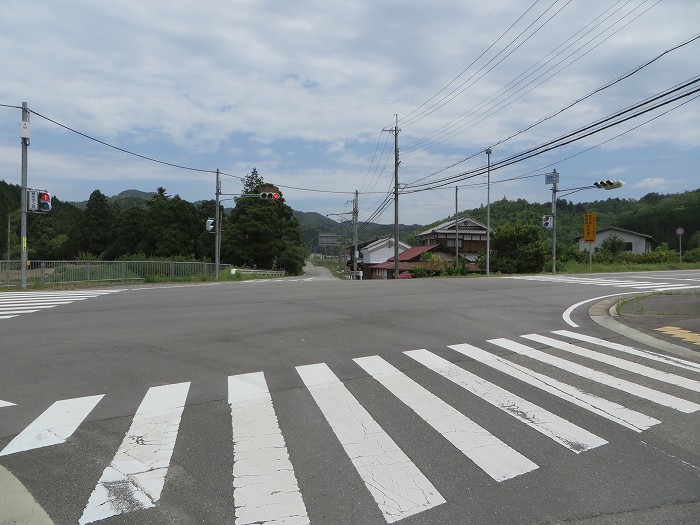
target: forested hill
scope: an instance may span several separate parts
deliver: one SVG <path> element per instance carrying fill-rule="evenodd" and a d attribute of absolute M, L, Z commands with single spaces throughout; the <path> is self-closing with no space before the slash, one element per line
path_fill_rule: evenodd
<path fill-rule="evenodd" d="M 576 204 L 563 199 L 558 200 L 557 238 L 559 244 L 573 244 L 583 233 L 583 215 L 587 212 L 596 212 L 598 229 L 614 226 L 652 236 L 656 243 L 668 243 L 671 248 L 678 248 L 678 237 L 675 232 L 678 226 L 684 227 L 683 250 L 700 247 L 700 189 L 677 194 L 650 193 L 638 200 L 616 198 Z M 85 226 L 83 234 L 109 237 L 111 233 L 99 231 L 95 221 L 85 216 L 84 203 L 67 203 L 54 198 L 54 207 L 52 213 L 42 217 L 29 216 L 29 231 L 30 245 L 35 251 L 31 255 L 38 258 L 72 258 L 78 255 L 71 247 L 76 245 L 75 238 L 81 224 Z M 551 203 L 530 203 L 522 199 L 510 200 L 504 198 L 491 204 L 491 227 L 518 220 L 540 225 L 542 216 L 551 214 Z M 349 221 L 343 221 L 343 225 L 318 213 L 294 211 L 303 240 L 310 250 L 316 248 L 319 233 L 337 232 L 348 240 L 352 238 L 352 229 Z M 7 232 L 8 212 L 11 220 L 10 239 L 10 258 L 17 258 L 19 247 L 19 219 L 20 187 L 0 180 L 0 231 Z M 209 253 L 212 239 L 203 232 L 203 223 L 213 212 L 213 201 L 191 204 L 177 197 L 171 199 L 171 206 L 179 206 L 188 211 L 185 215 L 194 222 L 188 226 L 198 247 L 190 253 L 181 255 L 202 256 Z M 110 213 L 122 213 L 124 221 L 131 221 L 136 231 L 146 212 L 146 204 L 155 194 L 129 190 L 113 197 L 105 198 L 113 208 Z M 393 234 L 393 226 L 370 223 L 359 223 L 359 239 L 363 241 Z M 431 225 L 401 225 L 401 239 L 416 245 L 415 234 Z M 459 212 L 486 224 L 486 206 Z M 7 234 L 0 235 L 0 257 L 5 257 L 7 252 Z M 185 220 L 179 211 L 174 217 L 164 219 L 175 229 L 174 219 Z M 549 231 L 542 230 L 543 238 L 549 238 Z M 156 220 L 151 210 L 148 217 L 151 222 Z M 138 239 L 134 239 L 135 245 L 144 246 Z M 433 224 L 453 219 L 449 216 Z M 139 210 L 127 213 L 132 208 Z"/>
<path fill-rule="evenodd" d="M 563 199 L 557 200 L 557 235 L 558 243 L 567 244 L 577 242 L 578 237 L 583 236 L 583 217 L 586 212 L 595 212 L 597 216 L 597 230 L 612 226 L 652 236 L 656 243 L 668 243 L 671 248 L 677 248 L 678 238 L 675 232 L 679 226 L 684 228 L 683 248 L 688 249 L 700 246 L 700 189 L 677 194 L 668 194 L 650 193 L 638 200 L 618 198 L 575 204 Z M 551 202 L 541 203 L 530 203 L 522 198 L 514 201 L 505 199 L 491 203 L 491 222 L 493 227 L 504 222 L 519 220 L 540 224 L 543 216 L 551 214 Z M 462 211 L 459 215 L 467 215 L 485 224 L 487 211 L 485 206 L 475 209 Z M 452 218 L 448 217 L 436 224 Z"/>

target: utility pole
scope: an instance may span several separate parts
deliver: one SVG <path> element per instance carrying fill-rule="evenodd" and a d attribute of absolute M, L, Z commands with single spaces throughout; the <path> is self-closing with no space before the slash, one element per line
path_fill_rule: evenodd
<path fill-rule="evenodd" d="M 353 250 L 353 278 L 357 280 L 357 270 L 358 248 L 358 218 L 359 212 L 358 197 L 359 193 L 358 190 L 355 190 L 355 195 L 353 209 L 353 241 L 354 245 Z"/>
<path fill-rule="evenodd" d="M 215 280 L 219 281 L 220 252 L 220 239 L 221 235 L 220 218 L 220 198 L 221 192 L 220 171 L 217 167 L 216 174 L 216 184 L 215 207 L 216 205 L 215 214 Z"/>
<path fill-rule="evenodd" d="M 455 186 L 455 268 L 459 263 L 459 248 L 458 219 L 458 188 L 459 187 Z"/>
<path fill-rule="evenodd" d="M 399 132 L 398 123 L 398 114 L 395 114 L 396 120 L 396 124 L 394 128 L 395 142 L 395 180 L 394 189 L 395 211 L 395 222 L 394 235 L 395 239 L 394 248 L 394 279 L 398 279 L 399 273 L 399 201 L 398 197 L 399 193 L 399 160 L 398 137 Z"/>
<path fill-rule="evenodd" d="M 22 108 L 21 141 L 22 145 L 21 162 L 21 207 L 20 211 L 21 231 L 20 235 L 21 239 L 21 258 L 20 262 L 21 268 L 21 288 L 26 290 L 27 280 L 27 262 L 28 258 L 27 247 L 27 183 L 28 161 L 28 149 L 30 133 L 29 120 L 29 113 L 27 103 L 23 101 Z"/>

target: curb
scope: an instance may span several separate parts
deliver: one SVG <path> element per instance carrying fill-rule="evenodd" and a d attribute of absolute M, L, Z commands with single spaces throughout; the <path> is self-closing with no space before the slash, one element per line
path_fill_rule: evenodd
<path fill-rule="evenodd" d="M 50 518 L 43 509 L 26 489 L 22 483 L 4 467 L 0 466 L 0 522 L 4 525 L 54 525 Z"/>
<path fill-rule="evenodd" d="M 684 357 L 698 357 L 698 353 L 686 348 L 639 331 L 624 324 L 618 321 L 619 315 L 617 314 L 615 306 L 620 299 L 617 297 L 612 297 L 599 302 L 591 306 L 588 311 L 589 317 L 598 324 L 625 337 L 646 345 Z"/>

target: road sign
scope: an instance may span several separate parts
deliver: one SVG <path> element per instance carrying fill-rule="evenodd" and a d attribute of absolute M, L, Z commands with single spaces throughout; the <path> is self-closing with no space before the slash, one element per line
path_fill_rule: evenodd
<path fill-rule="evenodd" d="M 33 212 L 34 211 L 39 211 L 39 207 L 38 190 L 28 189 L 27 192 L 28 197 L 27 202 L 27 211 Z"/>
<path fill-rule="evenodd" d="M 675 231 L 675 233 L 679 236 L 680 236 L 684 235 L 685 231 L 683 227 L 678 227 Z"/>
<path fill-rule="evenodd" d="M 545 174 L 545 184 L 558 184 L 559 182 L 559 173 L 555 170 L 550 174 Z"/>
<path fill-rule="evenodd" d="M 592 212 L 584 213 L 584 242 L 589 243 L 596 243 L 596 226 L 597 218 L 596 213 Z"/>

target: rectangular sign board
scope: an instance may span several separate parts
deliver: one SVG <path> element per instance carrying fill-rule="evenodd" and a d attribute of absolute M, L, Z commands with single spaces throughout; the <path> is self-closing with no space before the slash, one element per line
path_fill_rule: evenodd
<path fill-rule="evenodd" d="M 340 235 L 335 233 L 319 233 L 319 246 L 336 246 L 340 239 Z"/>
<path fill-rule="evenodd" d="M 555 171 L 553 173 L 549 174 L 545 174 L 545 184 L 558 184 L 559 182 L 559 175 L 560 174 Z"/>
<path fill-rule="evenodd" d="M 589 243 L 596 243 L 596 225 L 597 217 L 595 212 L 584 213 L 584 242 Z"/>

